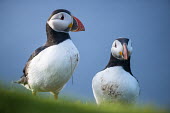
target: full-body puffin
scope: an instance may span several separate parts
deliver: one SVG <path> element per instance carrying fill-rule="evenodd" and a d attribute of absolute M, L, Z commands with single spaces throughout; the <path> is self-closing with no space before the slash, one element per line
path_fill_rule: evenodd
<path fill-rule="evenodd" d="M 92 88 L 95 99 L 97 104 L 108 103 L 134 103 L 139 95 L 139 90 L 140 90 L 138 81 L 136 79 L 133 75 L 131 71 L 130 64 L 130 58 L 132 51 L 132 47 L 131 40 L 126 38 L 119 38 L 114 41 L 111 48 L 111 54 L 109 62 L 105 68 L 105 69 L 97 73 L 94 77 L 92 81 Z"/>
<path fill-rule="evenodd" d="M 80 31 L 85 31 L 85 29 L 83 25 L 79 19 L 71 15 L 71 13 L 67 10 L 63 9 L 59 9 L 54 11 L 53 11 L 46 24 L 47 40 L 45 44 L 34 51 L 28 60 L 23 71 L 23 75 L 17 83 L 24 85 L 27 88 L 31 90 L 34 95 L 36 95 L 36 92 L 50 92 L 55 95 L 53 96 L 57 99 L 60 91 L 72 75 L 78 63 L 79 59 L 79 53 L 77 49 L 73 43 L 68 32 L 71 31 L 75 32 Z"/>

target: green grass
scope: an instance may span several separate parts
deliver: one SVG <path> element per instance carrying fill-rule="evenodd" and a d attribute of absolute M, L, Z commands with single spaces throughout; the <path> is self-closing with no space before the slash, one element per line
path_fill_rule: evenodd
<path fill-rule="evenodd" d="M 122 105 L 117 105 L 113 104 L 111 105 L 105 105 L 97 106 L 96 104 L 89 102 L 86 103 L 81 101 L 72 99 L 72 100 L 60 98 L 57 101 L 50 97 L 50 98 L 45 97 L 41 96 L 32 96 L 30 93 L 22 92 L 22 90 L 9 90 L 8 88 L 0 87 L 0 113 L 169 113 L 170 111 L 163 109 L 159 109 L 152 106 L 142 106 Z"/>

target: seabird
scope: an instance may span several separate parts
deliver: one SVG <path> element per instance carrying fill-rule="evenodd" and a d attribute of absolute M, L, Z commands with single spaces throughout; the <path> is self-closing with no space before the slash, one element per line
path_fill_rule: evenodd
<path fill-rule="evenodd" d="M 63 9 L 59 9 L 54 11 L 53 11 L 46 23 L 46 26 L 47 40 L 45 44 L 34 51 L 28 60 L 23 70 L 23 76 L 16 83 L 22 84 L 23 85 L 28 89 L 32 90 L 33 95 L 36 95 L 36 92 L 50 92 L 54 95 L 55 99 L 57 99 L 59 93 L 63 87 L 65 85 L 72 75 L 78 63 L 79 59 L 79 52 L 76 47 L 73 43 L 68 32 L 71 31 L 75 32 L 80 31 L 85 31 L 85 29 L 81 21 L 70 13 L 70 11 Z"/>
<path fill-rule="evenodd" d="M 130 39 L 124 38 L 117 38 L 113 43 L 111 49 L 111 54 L 110 59 L 105 69 L 97 73 L 94 77 L 92 81 L 92 88 L 95 99 L 97 104 L 108 103 L 134 103 L 138 97 L 139 95 L 139 91 L 140 89 L 139 84 L 137 80 L 133 75 L 131 71 L 130 64 L 130 57 L 132 53 L 132 43 Z"/>

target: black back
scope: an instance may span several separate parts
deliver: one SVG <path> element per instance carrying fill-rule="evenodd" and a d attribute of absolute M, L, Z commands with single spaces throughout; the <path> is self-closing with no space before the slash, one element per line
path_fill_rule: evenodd
<path fill-rule="evenodd" d="M 128 60 L 120 60 L 116 58 L 111 54 L 110 59 L 106 67 L 105 68 L 105 69 L 111 67 L 118 66 L 122 66 L 124 70 L 128 72 L 133 76 L 132 71 L 131 73 L 130 62 L 130 56 Z"/>

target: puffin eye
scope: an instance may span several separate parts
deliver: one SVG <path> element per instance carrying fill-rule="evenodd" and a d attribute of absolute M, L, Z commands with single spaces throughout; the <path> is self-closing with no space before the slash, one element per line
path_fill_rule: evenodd
<path fill-rule="evenodd" d="M 60 20 L 64 20 L 64 15 L 62 15 L 60 19 Z"/>

